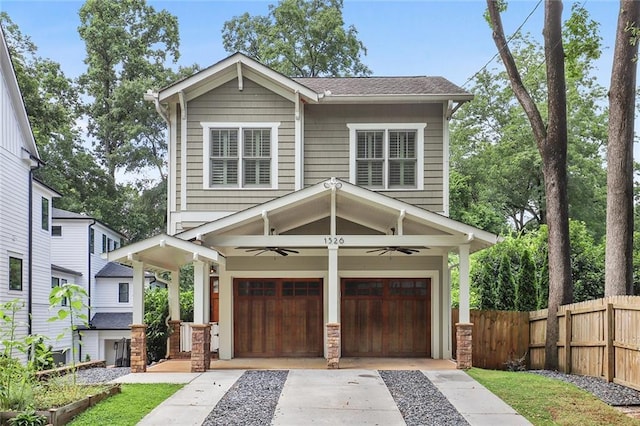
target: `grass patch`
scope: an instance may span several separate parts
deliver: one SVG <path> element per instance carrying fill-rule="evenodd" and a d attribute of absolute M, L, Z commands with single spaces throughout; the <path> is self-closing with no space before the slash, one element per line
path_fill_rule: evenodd
<path fill-rule="evenodd" d="M 50 408 L 60 407 L 83 399 L 89 396 L 97 394 L 107 389 L 108 385 L 92 385 L 74 384 L 63 378 L 58 377 L 36 384 L 33 389 L 34 395 L 34 401 L 36 409 L 42 410 L 46 410 Z"/>
<path fill-rule="evenodd" d="M 147 414 L 154 408 L 178 390 L 184 386 L 181 384 L 123 384 L 121 387 L 121 393 L 106 399 L 95 406 L 76 417 L 69 425 L 76 426 L 92 426 L 100 424 L 119 426 L 135 425 Z"/>
<path fill-rule="evenodd" d="M 467 373 L 499 397 L 535 425 L 568 425 L 572 426 L 605 425 L 640 425 L 640 421 L 629 417 L 606 404 L 591 394 L 579 388 L 572 384 L 530 373 L 486 370 L 473 368 Z"/>

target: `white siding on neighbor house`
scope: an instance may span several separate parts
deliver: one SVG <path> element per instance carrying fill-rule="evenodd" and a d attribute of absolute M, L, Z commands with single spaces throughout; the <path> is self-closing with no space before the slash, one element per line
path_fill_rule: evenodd
<path fill-rule="evenodd" d="M 92 314 L 99 313 L 111 312 L 115 313 L 132 312 L 133 307 L 132 302 L 132 278 L 97 278 L 94 293 L 92 293 Z M 126 303 L 119 303 L 119 283 L 129 283 L 129 301 Z"/>
<path fill-rule="evenodd" d="M 115 365 L 115 358 L 114 343 L 122 339 L 122 338 L 129 339 L 131 338 L 131 334 L 129 330 L 85 330 L 83 333 L 82 358 L 85 360 L 87 353 L 92 360 L 105 360 L 108 365 Z"/>
<path fill-rule="evenodd" d="M 28 220 L 29 164 L 22 160 L 22 148 L 27 146 L 17 121 L 17 112 L 8 91 L 6 76 L 1 75 L 0 82 L 0 201 L 0 257 L 0 304 L 15 299 L 24 300 L 25 306 L 18 314 L 17 321 L 23 325 L 18 330 L 20 335 L 26 335 L 27 325 L 28 270 L 29 266 L 28 249 Z M 22 291 L 9 291 L 9 256 L 22 259 Z"/>
<path fill-rule="evenodd" d="M 51 224 L 62 227 L 62 235 L 59 237 L 51 237 L 51 263 L 83 274 L 74 278 L 73 283 L 81 286 L 86 289 L 87 288 L 88 266 L 88 227 L 91 222 L 91 219 L 83 220 L 67 220 L 53 219 Z"/>
<path fill-rule="evenodd" d="M 33 314 L 34 333 L 45 334 L 50 338 L 49 344 L 51 344 L 54 350 L 71 350 L 72 338 L 70 329 L 71 323 L 70 318 L 49 322 L 48 319 L 57 315 L 59 309 L 69 309 L 65 306 L 61 305 L 50 307 L 47 299 L 47 303 L 34 303 Z M 51 288 L 51 278 L 54 277 L 60 280 L 67 280 L 68 283 L 74 283 L 76 276 L 74 275 L 58 271 L 50 270 L 49 281 L 49 288 Z M 57 338 L 62 335 L 60 339 Z"/>
<path fill-rule="evenodd" d="M 443 211 L 443 111 L 441 102 L 432 104 L 424 104 L 338 105 L 333 104 L 317 105 L 305 105 L 304 124 L 304 185 L 309 186 L 332 177 L 349 181 L 349 130 L 346 124 L 355 123 L 427 123 L 424 133 L 424 190 L 377 191 L 389 196 L 432 211 Z"/>
<path fill-rule="evenodd" d="M 205 94 L 188 102 L 187 109 L 187 193 L 187 211 L 214 211 L 231 212 L 241 210 L 289 193 L 295 189 L 294 182 L 295 173 L 294 158 L 295 154 L 294 143 L 294 104 L 290 101 L 244 77 L 244 88 L 239 92 L 237 78 Z M 278 175 L 277 190 L 269 189 L 237 189 L 227 190 L 203 189 L 203 122 L 252 123 L 280 123 L 278 130 Z M 177 176 L 175 184 L 178 191 L 178 201 L 180 198 L 181 178 L 183 174 L 179 160 L 177 166 Z M 181 153 L 180 129 L 177 130 L 178 140 L 177 152 Z"/>

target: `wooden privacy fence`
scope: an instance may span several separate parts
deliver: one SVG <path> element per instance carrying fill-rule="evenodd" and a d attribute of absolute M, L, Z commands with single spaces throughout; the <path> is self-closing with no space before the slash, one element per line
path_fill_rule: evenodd
<path fill-rule="evenodd" d="M 558 352 L 559 370 L 569 373 L 599 377 L 640 390 L 640 296 L 613 296 L 605 298 L 562 306 L 558 308 L 559 330 Z M 529 313 L 529 337 L 530 369 L 544 369 L 545 356 L 544 349 L 546 330 L 547 309 Z M 474 356 L 476 342 L 474 335 Z"/>
<path fill-rule="evenodd" d="M 527 352 L 529 344 L 529 312 L 499 311 L 486 311 L 470 310 L 470 319 L 473 324 L 472 336 L 473 340 L 472 351 L 472 360 L 473 366 L 489 369 L 504 369 L 507 361 L 523 357 Z M 459 315 L 458 309 L 452 309 L 452 345 L 453 354 L 455 358 L 456 344 L 456 336 L 455 325 L 458 321 Z"/>

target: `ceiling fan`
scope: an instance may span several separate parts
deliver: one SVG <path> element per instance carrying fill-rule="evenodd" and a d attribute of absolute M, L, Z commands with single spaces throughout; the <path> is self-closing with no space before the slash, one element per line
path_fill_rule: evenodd
<path fill-rule="evenodd" d="M 278 254 L 282 256 L 288 256 L 290 253 L 297 254 L 300 252 L 292 249 L 277 247 L 258 247 L 246 249 L 246 252 L 258 252 L 254 255 L 257 256 L 266 252 L 273 252 Z"/>
<path fill-rule="evenodd" d="M 409 255 L 416 253 L 417 253 L 421 250 L 404 247 L 390 246 L 386 247 L 380 248 L 377 249 L 369 250 L 366 252 L 369 253 L 379 252 L 379 255 L 383 255 L 387 253 L 394 252 L 398 252 L 403 253 Z"/>

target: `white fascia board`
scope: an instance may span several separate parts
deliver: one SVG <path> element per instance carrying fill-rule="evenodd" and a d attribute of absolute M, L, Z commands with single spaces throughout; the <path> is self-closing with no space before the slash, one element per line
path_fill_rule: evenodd
<path fill-rule="evenodd" d="M 107 253 L 103 253 L 102 257 L 110 261 L 129 261 L 133 260 L 146 250 L 166 246 L 172 247 L 183 251 L 189 254 L 196 254 L 200 256 L 216 263 L 220 263 L 224 262 L 224 258 L 220 256 L 218 252 L 210 248 L 181 239 L 164 234 L 159 234 L 153 237 L 128 245 Z"/>
<path fill-rule="evenodd" d="M 334 236 L 318 235 L 254 235 L 230 236 L 224 235 L 211 238 L 209 242 L 214 246 L 221 247 L 288 247 L 303 248 L 326 247 L 335 243 L 341 248 L 378 247 L 451 247 L 463 244 L 468 241 L 466 236 L 430 235 L 341 235 Z"/>
<path fill-rule="evenodd" d="M 0 57 L 0 67 L 6 83 L 12 103 L 15 109 L 15 115 L 22 133 L 24 141 L 30 154 L 35 158 L 40 159 L 40 157 L 31 127 L 13 66 L 11 58 L 2 28 L 0 27 Z"/>
<path fill-rule="evenodd" d="M 233 67 L 237 76 L 237 62 L 241 63 L 245 72 L 245 77 L 247 71 L 251 70 L 280 85 L 287 88 L 293 93 L 298 91 L 310 100 L 317 102 L 318 97 L 317 93 L 281 74 L 240 53 L 235 53 L 227 58 L 197 73 L 192 76 L 159 91 L 159 100 L 164 101 L 182 91 L 188 92 L 189 88 L 215 76 L 229 67 Z"/>
<path fill-rule="evenodd" d="M 337 103 L 335 104 L 352 103 L 364 104 L 371 103 L 428 103 L 449 101 L 449 100 L 462 102 L 473 100 L 473 95 L 469 94 L 435 94 L 431 95 L 427 94 L 403 94 L 401 95 L 335 95 L 325 96 L 319 99 L 319 103 Z"/>
<path fill-rule="evenodd" d="M 42 194 L 51 198 L 57 198 L 62 197 L 62 194 L 61 194 L 54 189 L 34 179 L 33 181 L 34 189 L 37 188 L 38 191 L 42 193 Z"/>

